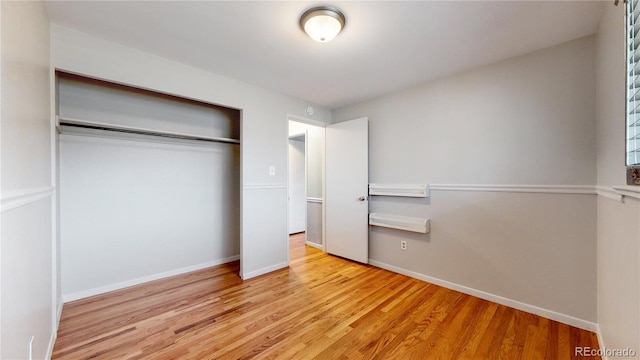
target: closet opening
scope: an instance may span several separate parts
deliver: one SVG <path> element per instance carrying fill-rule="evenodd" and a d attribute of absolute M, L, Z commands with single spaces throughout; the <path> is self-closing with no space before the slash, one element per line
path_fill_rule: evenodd
<path fill-rule="evenodd" d="M 240 133 L 241 111 L 200 101 L 56 71 L 56 111 L 58 135 L 60 262 L 62 294 L 66 302 L 173 275 L 240 260 Z"/>

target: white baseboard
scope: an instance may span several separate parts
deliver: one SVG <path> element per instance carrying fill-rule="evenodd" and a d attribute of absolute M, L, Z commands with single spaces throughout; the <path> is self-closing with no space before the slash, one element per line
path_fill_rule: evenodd
<path fill-rule="evenodd" d="M 240 277 L 244 280 L 247 280 L 267 273 L 284 268 L 288 267 L 289 266 L 288 262 L 284 262 L 277 264 L 246 273 L 242 273 Z"/>
<path fill-rule="evenodd" d="M 51 359 L 52 357 L 54 347 L 57 336 L 57 332 L 53 332 L 50 337 L 47 350 L 45 357 L 47 360 Z"/>
<path fill-rule="evenodd" d="M 73 293 L 69 294 L 63 294 L 63 302 L 65 303 L 117 290 L 164 278 L 199 270 L 210 267 L 238 260 L 240 258 L 238 254 L 230 257 L 190 266 L 172 270 L 160 273 L 142 277 L 100 287 Z"/>
<path fill-rule="evenodd" d="M 57 321 L 59 324 L 61 317 L 61 316 L 63 309 L 64 302 L 62 298 L 60 298 L 57 312 Z"/>
<path fill-rule="evenodd" d="M 598 344 L 600 349 L 606 349 L 606 347 L 601 333 L 600 326 L 596 324 L 596 328 L 595 332 L 597 336 Z M 609 360 L 609 357 L 605 354 L 603 353 L 601 357 L 602 357 L 602 360 Z"/>
<path fill-rule="evenodd" d="M 307 245 L 321 250 L 324 251 L 324 247 L 320 244 L 315 243 L 307 241 L 304 243 Z"/>
<path fill-rule="evenodd" d="M 56 311 L 56 318 L 55 322 L 52 327 L 52 333 L 50 337 L 46 354 L 44 359 L 51 359 L 57 337 L 57 332 L 62 313 L 63 305 L 62 299 L 59 299 Z"/>
<path fill-rule="evenodd" d="M 582 329 L 595 332 L 598 324 L 581 319 L 575 317 L 521 302 L 475 289 L 408 270 L 370 259 L 368 264 L 387 270 L 437 285 L 469 295 L 510 307 L 537 315 L 569 325 Z"/>
<path fill-rule="evenodd" d="M 56 321 L 55 327 L 57 331 L 57 329 L 59 325 L 63 309 L 64 302 L 63 298 L 59 298 L 58 301 Z"/>

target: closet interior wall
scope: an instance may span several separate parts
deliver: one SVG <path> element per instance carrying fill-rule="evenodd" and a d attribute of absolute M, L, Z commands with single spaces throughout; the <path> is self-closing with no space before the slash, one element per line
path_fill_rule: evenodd
<path fill-rule="evenodd" d="M 240 243 L 240 111 L 59 72 L 56 86 L 57 114 L 60 120 L 60 185 L 61 278 L 63 299 L 69 301 L 168 276 L 239 259 Z M 227 139 L 235 143 L 191 140 L 64 126 L 69 122 L 97 123 L 106 128 L 140 128 L 163 133 L 190 134 L 199 137 Z"/>

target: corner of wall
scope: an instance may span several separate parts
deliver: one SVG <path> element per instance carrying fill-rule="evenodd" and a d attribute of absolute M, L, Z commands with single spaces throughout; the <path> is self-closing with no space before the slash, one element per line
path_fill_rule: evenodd
<path fill-rule="evenodd" d="M 625 196 L 624 186 L 626 182 L 625 169 L 625 76 L 625 5 L 606 4 L 599 26 L 596 41 L 596 123 L 597 145 L 597 187 L 599 196 L 597 210 L 597 335 L 601 349 L 631 348 L 640 354 L 640 225 L 640 202 L 632 197 Z"/>

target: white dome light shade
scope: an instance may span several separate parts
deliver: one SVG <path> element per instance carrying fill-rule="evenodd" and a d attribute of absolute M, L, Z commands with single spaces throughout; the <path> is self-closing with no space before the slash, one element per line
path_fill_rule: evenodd
<path fill-rule="evenodd" d="M 305 32 L 314 40 L 318 42 L 327 42 L 332 40 L 340 32 L 342 27 L 339 21 L 333 17 L 325 15 L 318 15 L 311 18 L 305 23 L 304 28 Z"/>
<path fill-rule="evenodd" d="M 307 34 L 314 40 L 318 42 L 326 42 L 330 41 L 337 36 L 344 26 L 345 22 L 344 15 L 337 9 L 329 7 L 318 7 L 307 10 L 301 17 L 300 25 Z"/>

